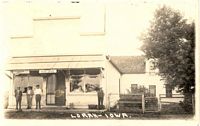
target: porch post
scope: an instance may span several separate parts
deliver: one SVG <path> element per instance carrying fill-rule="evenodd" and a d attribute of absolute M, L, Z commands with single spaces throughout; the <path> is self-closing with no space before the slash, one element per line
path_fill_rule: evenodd
<path fill-rule="evenodd" d="M 10 79 L 9 84 L 9 99 L 8 108 L 15 107 L 15 102 L 14 89 L 14 76 L 10 71 L 10 77 L 11 75 L 12 79 Z"/>
<path fill-rule="evenodd" d="M 108 89 L 107 85 L 108 87 L 107 82 L 107 78 L 108 80 L 107 75 L 107 69 L 104 69 L 102 74 L 103 76 L 101 78 L 101 83 L 103 87 L 104 92 L 105 96 L 104 94 L 105 104 L 105 108 L 108 109 L 109 105 L 109 100 L 108 95 L 109 91 L 108 93 Z"/>
<path fill-rule="evenodd" d="M 144 114 L 145 110 L 145 103 L 144 94 L 142 94 L 142 111 Z"/>
<path fill-rule="evenodd" d="M 70 75 L 68 70 L 65 75 L 65 106 L 68 107 L 69 107 L 68 95 L 70 87 L 69 76 Z"/>
<path fill-rule="evenodd" d="M 43 77 L 42 90 L 43 90 L 42 97 L 42 106 L 46 106 L 46 88 L 47 78 L 45 77 Z"/>

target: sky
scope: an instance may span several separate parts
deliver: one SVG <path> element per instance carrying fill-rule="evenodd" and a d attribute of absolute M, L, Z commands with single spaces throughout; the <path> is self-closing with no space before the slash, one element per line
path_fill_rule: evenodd
<path fill-rule="evenodd" d="M 195 0 L 148 0 L 144 1 L 138 0 L 126 0 L 120 3 L 127 4 L 128 4 L 132 6 L 133 7 L 130 7 L 128 12 L 131 12 L 128 14 L 130 21 L 130 22 L 123 25 L 128 25 L 126 26 L 131 28 L 129 30 L 126 34 L 127 40 L 126 38 L 123 42 L 119 41 L 117 43 L 117 40 L 109 43 L 108 53 L 111 55 L 140 55 L 144 54 L 140 50 L 141 44 L 142 46 L 142 41 L 139 40 L 139 38 L 144 31 L 145 33 L 150 24 L 151 19 L 152 20 L 155 9 L 156 9 L 160 6 L 164 5 L 164 4 L 176 10 L 179 10 L 183 16 L 185 18 L 191 21 L 195 19 L 196 12 L 195 8 L 196 10 Z M 110 2 L 110 4 L 116 3 L 114 2 Z M 124 26 L 122 27 L 127 27 L 125 26 Z"/>
<path fill-rule="evenodd" d="M 107 54 L 112 55 L 139 55 L 143 54 L 140 50 L 142 43 L 139 39 L 139 38 L 143 32 L 146 32 L 146 30 L 149 26 L 155 10 L 156 9 L 164 4 L 173 8 L 180 11 L 186 19 L 193 20 L 195 17 L 196 13 L 196 0 L 84 0 L 80 0 L 80 4 L 83 1 L 86 3 L 91 3 L 91 5 L 97 3 L 103 3 L 107 6 L 117 5 L 116 6 L 113 11 L 117 11 L 117 13 L 109 15 L 111 19 L 112 18 L 115 18 L 119 16 L 119 15 L 128 20 L 124 23 L 124 21 L 122 26 L 118 26 L 117 25 L 118 29 L 123 29 L 127 32 L 125 33 L 119 33 L 114 34 L 108 42 L 107 45 Z M 53 1 L 55 2 L 56 1 L 61 3 L 61 4 L 68 1 L 69 2 L 71 0 L 44 0 L 46 1 L 42 1 L 43 3 L 47 3 L 47 4 Z M 2 36 L 3 40 L 0 42 L 7 41 L 8 37 L 7 33 L 1 29 Z M 8 4 L 12 2 L 22 1 L 24 0 L 15 0 L 17 1 L 11 0 L 3 0 L 5 1 L 0 4 Z M 128 8 L 122 10 L 121 6 L 128 6 Z M 2 50 L 5 50 L 4 55 L 6 53 L 6 49 L 2 47 Z M 118 36 L 119 36 L 124 39 L 119 39 Z M 34 2 L 36 1 L 42 2 L 40 1 L 38 0 L 34 0 Z"/>

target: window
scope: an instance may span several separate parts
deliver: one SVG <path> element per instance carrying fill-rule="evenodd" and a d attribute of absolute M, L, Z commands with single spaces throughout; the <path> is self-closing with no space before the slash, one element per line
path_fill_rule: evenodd
<path fill-rule="evenodd" d="M 138 85 L 136 84 L 131 84 L 131 93 L 137 93 L 138 89 Z"/>
<path fill-rule="evenodd" d="M 151 97 L 157 96 L 156 95 L 156 85 L 149 85 L 149 93 Z"/>
<path fill-rule="evenodd" d="M 74 70 L 70 70 L 70 92 L 75 93 L 89 93 L 96 92 L 96 91 L 100 86 L 100 69 L 96 69 L 92 68 L 94 69 L 90 68 L 92 69 L 82 69 Z"/>
<path fill-rule="evenodd" d="M 138 85 L 136 84 L 131 84 L 131 88 L 133 89 L 137 89 Z"/>
<path fill-rule="evenodd" d="M 149 63 L 149 74 L 151 75 L 155 75 L 155 70 L 156 70 L 154 65 L 154 61 L 152 60 L 150 60 Z"/>
<path fill-rule="evenodd" d="M 99 88 L 100 84 L 100 76 L 98 75 L 86 75 L 85 78 L 85 91 L 88 92 L 94 92 Z"/>
<path fill-rule="evenodd" d="M 34 88 L 37 86 L 35 85 L 40 85 L 40 88 L 42 88 L 43 78 L 42 76 L 32 76 L 32 75 L 28 77 L 28 83 L 29 81 L 28 86 L 32 86 L 34 90 Z"/>
<path fill-rule="evenodd" d="M 81 3 L 78 1 L 71 1 L 71 3 Z"/>
<path fill-rule="evenodd" d="M 170 85 L 168 84 L 166 84 L 166 97 L 172 97 L 172 89 Z"/>
<path fill-rule="evenodd" d="M 24 93 L 26 93 L 28 84 L 28 76 L 26 75 L 17 75 L 19 76 L 15 76 L 14 79 L 14 89 L 17 89 L 17 87 L 20 87 L 20 90 Z"/>
<path fill-rule="evenodd" d="M 75 92 L 79 93 L 80 92 L 84 92 L 83 87 L 84 89 L 84 81 L 83 83 L 84 79 L 83 81 L 84 77 L 85 76 L 77 75 L 73 75 L 72 77 L 71 75 L 70 84 L 70 92 Z"/>
<path fill-rule="evenodd" d="M 17 87 L 20 87 L 20 90 L 24 93 L 28 92 L 27 91 L 27 87 L 30 86 L 31 86 L 33 90 L 35 89 L 36 85 L 40 85 L 41 89 L 42 88 L 43 78 L 40 76 L 26 75 L 17 75 L 19 76 L 15 76 L 14 79 L 14 89 L 17 89 Z"/>
<path fill-rule="evenodd" d="M 84 82 L 83 84 L 84 80 L 83 82 L 84 76 L 84 70 L 70 70 L 70 92 L 79 93 L 84 92 L 84 88 L 83 90 L 84 86 Z"/>

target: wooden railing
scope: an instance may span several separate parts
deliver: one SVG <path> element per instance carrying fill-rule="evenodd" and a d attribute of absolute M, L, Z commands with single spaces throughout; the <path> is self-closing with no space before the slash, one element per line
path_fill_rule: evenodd
<path fill-rule="evenodd" d="M 159 105 L 158 104 L 158 98 L 154 97 L 145 97 L 143 93 L 135 93 L 133 94 L 109 94 L 108 97 L 108 105 L 109 111 L 113 106 L 111 104 L 115 103 L 115 109 L 119 110 L 117 111 L 132 112 L 137 112 L 139 111 L 143 113 L 146 112 L 156 112 L 160 109 L 158 109 Z"/>
<path fill-rule="evenodd" d="M 144 102 L 145 104 L 144 98 L 144 94 L 120 94 L 120 95 L 118 94 L 109 94 L 108 98 L 109 102 L 109 109 L 111 106 L 111 102 L 113 101 L 112 97 L 115 95 L 115 96 L 118 95 L 119 97 L 118 99 L 114 99 L 118 101 L 116 102 L 115 100 L 115 102 L 117 105 L 117 109 L 119 109 L 119 111 L 124 111 L 129 112 L 133 111 L 137 109 L 138 111 L 138 107 L 142 112 L 143 114 L 145 110 L 145 106 Z"/>
<path fill-rule="evenodd" d="M 165 94 L 160 94 L 159 97 L 159 111 L 163 110 L 162 109 L 162 105 L 166 104 L 179 103 L 181 101 L 183 101 L 184 97 L 184 95 L 180 94 L 172 94 L 171 97 L 167 97 L 167 95 Z"/>

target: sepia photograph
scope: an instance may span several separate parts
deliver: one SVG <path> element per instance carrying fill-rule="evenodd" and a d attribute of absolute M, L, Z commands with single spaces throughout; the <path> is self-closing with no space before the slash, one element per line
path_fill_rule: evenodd
<path fill-rule="evenodd" d="M 42 1 L 38 0 L 1 0 L 1 6 L 2 26 L 2 35 L 1 48 L 2 54 L 1 59 L 3 60 L 1 68 L 2 96 L 2 106 L 3 118 L 7 120 L 97 120 L 101 121 L 110 120 L 127 120 L 131 121 L 144 120 L 194 120 L 199 118 L 198 106 L 199 102 L 199 88 L 196 84 L 196 77 L 197 56 L 196 45 L 197 43 L 196 36 L 198 0 L 102 0 L 46 0 Z"/>

